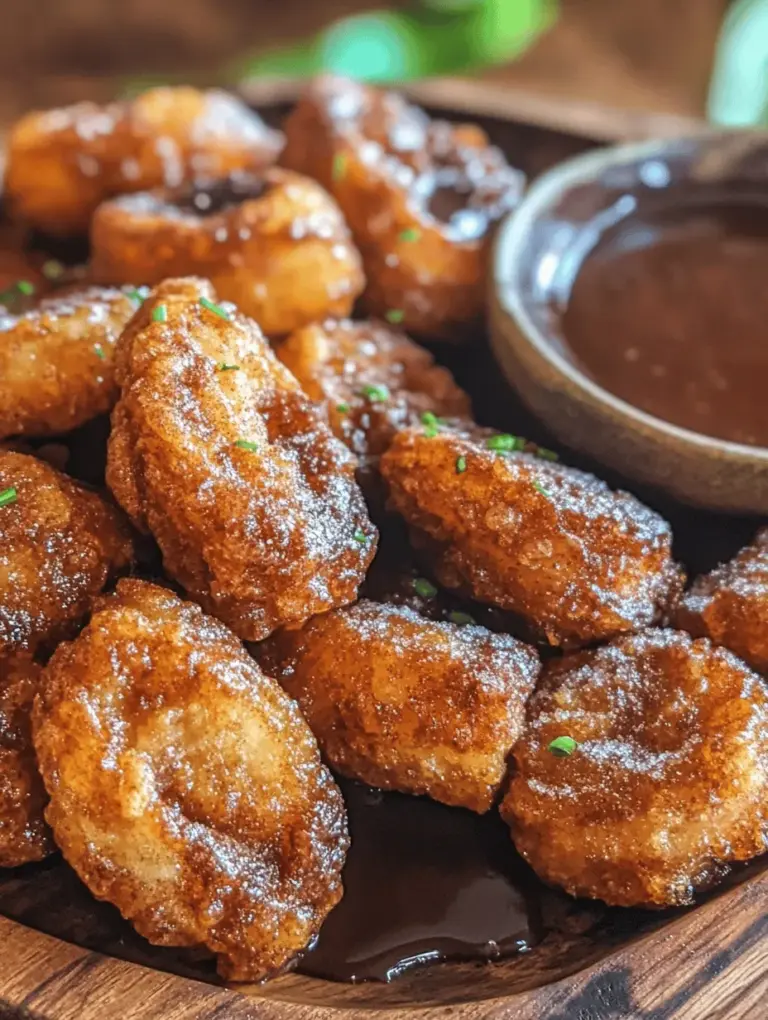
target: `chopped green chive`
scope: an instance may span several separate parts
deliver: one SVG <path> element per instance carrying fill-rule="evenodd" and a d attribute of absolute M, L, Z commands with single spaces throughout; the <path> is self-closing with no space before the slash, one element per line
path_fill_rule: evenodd
<path fill-rule="evenodd" d="M 167 306 L 163 304 L 160 304 L 153 309 L 152 314 L 152 320 L 156 322 L 166 322 L 168 317 Z"/>
<path fill-rule="evenodd" d="M 456 460 L 456 473 L 460 474 L 465 472 L 467 468 L 467 464 L 466 457 L 461 454 Z"/>
<path fill-rule="evenodd" d="M 415 592 L 422 597 L 428 598 L 434 597 L 437 593 L 438 589 L 428 580 L 424 578 L 417 578 L 413 580 L 412 586 Z"/>
<path fill-rule="evenodd" d="M 537 481 L 532 482 L 534 489 L 539 493 L 547 498 L 551 498 L 551 493 L 543 486 Z"/>
<path fill-rule="evenodd" d="M 258 451 L 259 447 L 258 443 L 246 440 L 237 440 L 234 444 L 237 448 L 245 450 L 250 452 L 254 452 Z"/>
<path fill-rule="evenodd" d="M 366 535 L 363 531 L 358 529 L 355 532 L 353 536 L 354 540 L 359 543 L 364 544 L 369 540 Z"/>
<path fill-rule="evenodd" d="M 209 299 L 205 297 L 201 297 L 199 300 L 200 305 L 217 316 L 225 320 L 229 320 L 230 317 L 228 311 L 220 305 L 213 302 Z"/>
<path fill-rule="evenodd" d="M 347 156 L 343 153 L 336 153 L 333 158 L 332 173 L 332 180 L 336 182 L 342 180 L 346 174 L 347 164 Z"/>
<path fill-rule="evenodd" d="M 558 757 L 566 757 L 571 755 L 578 747 L 578 743 L 570 736 L 560 736 L 551 741 L 547 749 L 554 755 Z"/>
<path fill-rule="evenodd" d="M 0 492 L 0 508 L 16 502 L 17 498 L 17 491 L 15 487 L 10 487 Z"/>
<path fill-rule="evenodd" d="M 438 418 L 432 411 L 426 411 L 421 416 L 421 421 L 425 428 L 424 434 L 429 438 L 432 438 L 438 434 L 439 428 L 444 423 L 442 419 Z"/>
<path fill-rule="evenodd" d="M 336 405 L 336 411 L 340 414 L 345 414 L 349 413 L 350 409 L 349 404 L 345 403 L 340 403 Z"/>
<path fill-rule="evenodd" d="M 464 612 L 458 611 L 451 611 L 448 615 L 449 621 L 459 625 L 474 625 L 475 621 L 473 617 Z"/>
<path fill-rule="evenodd" d="M 220 372 L 225 372 L 239 370 L 240 366 L 236 364 L 231 364 L 223 362 L 217 364 L 217 370 Z"/>
<path fill-rule="evenodd" d="M 362 394 L 372 402 L 381 402 L 389 399 L 390 395 L 388 388 L 384 385 L 367 385 L 362 388 Z"/>
<path fill-rule="evenodd" d="M 57 260 L 53 259 L 45 262 L 42 267 L 42 274 L 49 280 L 55 280 L 60 278 L 65 272 L 65 268 L 63 264 Z"/>
<path fill-rule="evenodd" d="M 147 287 L 142 288 L 133 288 L 126 291 L 126 296 L 131 300 L 135 302 L 139 305 L 143 304 L 149 292 Z"/>
<path fill-rule="evenodd" d="M 405 312 L 401 309 L 390 309 L 384 314 L 387 321 L 393 324 L 399 324 L 403 322 L 405 317 Z"/>
<path fill-rule="evenodd" d="M 411 243 L 417 241 L 421 236 L 421 231 L 416 228 L 407 228 L 400 233 L 399 237 L 402 241 Z"/>
<path fill-rule="evenodd" d="M 536 451 L 536 455 L 540 458 L 550 461 L 559 461 L 559 455 L 555 451 L 542 447 L 537 447 Z"/>
<path fill-rule="evenodd" d="M 35 290 L 35 286 L 30 282 L 25 280 L 22 280 L 17 282 L 16 286 L 19 292 L 25 295 L 30 295 L 34 294 Z"/>
<path fill-rule="evenodd" d="M 499 452 L 511 452 L 522 449 L 525 445 L 525 440 L 520 437 L 509 434 L 499 434 L 489 437 L 486 441 L 486 447 L 491 450 Z"/>
<path fill-rule="evenodd" d="M 100 344 L 94 344 L 94 352 L 100 360 L 106 360 L 106 354 L 103 348 Z"/>

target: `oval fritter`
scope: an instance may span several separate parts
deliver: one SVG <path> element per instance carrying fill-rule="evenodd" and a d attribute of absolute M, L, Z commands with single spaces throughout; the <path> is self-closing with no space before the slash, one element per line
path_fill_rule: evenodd
<path fill-rule="evenodd" d="M 758 532 L 753 542 L 740 551 L 732 560 L 719 566 L 708 574 L 697 578 L 690 589 L 682 598 L 675 617 L 676 625 L 696 636 L 707 636 L 715 642 L 728 648 L 759 672 L 768 673 L 768 527 Z"/>
<path fill-rule="evenodd" d="M 578 645 L 647 626 L 659 618 L 679 591 L 682 575 L 671 559 L 671 528 L 661 517 L 626 492 L 614 492 L 593 476 L 539 457 L 514 451 L 523 441 L 503 433 L 482 438 L 445 430 L 431 436 L 412 430 L 398 434 L 381 461 L 381 470 L 389 489 L 390 506 L 404 516 L 414 540 L 430 558 L 436 576 L 444 585 L 523 616 L 555 645 Z"/>
<path fill-rule="evenodd" d="M 122 392 L 114 413 L 108 452 L 107 482 L 138 528 L 151 532 L 160 547 L 166 571 L 195 599 L 245 639 L 260 640 L 280 626 L 298 626 L 311 616 L 353 601 L 376 547 L 377 536 L 354 478 L 354 459 L 322 421 L 319 413 L 284 366 L 277 360 L 254 322 L 214 302 L 214 292 L 206 282 L 191 279 L 166 281 L 154 290 L 120 340 L 116 376 Z"/>
<path fill-rule="evenodd" d="M 259 980 L 277 971 L 307 946 L 342 893 L 340 874 L 348 844 L 343 800 L 296 705 L 262 672 L 228 628 L 168 591 L 143 581 L 121 581 L 115 596 L 101 600 L 89 625 L 74 642 L 60 646 L 45 671 L 43 688 L 34 710 L 34 741 L 50 802 L 45 814 L 66 859 L 97 898 L 111 902 L 154 944 L 206 947 L 217 954 L 220 974 L 232 980 Z"/>
<path fill-rule="evenodd" d="M 113 348 L 124 327 L 135 311 L 138 299 L 136 290 L 89 286 L 68 289 L 44 298 L 31 309 L 17 315 L 0 311 L 0 439 L 11 435 L 48 436 L 69 431 L 110 410 L 117 396 L 117 388 L 114 379 Z"/>
<path fill-rule="evenodd" d="M 471 411 L 470 398 L 458 387 L 448 369 L 436 364 L 432 355 L 401 332 L 374 320 L 354 322 L 331 320 L 310 325 L 294 333 L 277 348 L 278 357 L 291 370 L 308 396 L 324 405 L 332 430 L 364 463 L 381 455 L 399 430 L 425 420 L 428 424 L 437 417 L 468 418 Z"/>
<path fill-rule="evenodd" d="M 327 315 L 348 315 L 365 284 L 360 259 L 338 205 L 319 184 L 309 178 L 273 167 L 260 174 L 238 173 L 216 181 L 198 182 L 188 189 L 127 195 L 102 204 L 95 213 L 91 233 L 94 277 L 104 282 L 121 282 L 127 279 L 153 284 L 169 277 L 199 275 L 210 280 L 221 297 L 237 304 L 242 312 L 254 318 L 267 335 L 280 336 Z"/>
<path fill-rule="evenodd" d="M 291 696 L 296 698 L 330 765 L 342 774 L 376 787 L 429 796 L 444 803 L 482 812 L 489 810 L 505 778 L 509 751 L 523 728 L 526 701 L 533 689 L 541 665 L 535 650 L 509 636 L 491 633 L 480 627 L 430 621 L 407 608 L 365 601 L 310 620 L 301 631 L 280 633 L 256 650 L 264 669 L 277 678 Z"/>
<path fill-rule="evenodd" d="M 43 812 L 47 798 L 39 773 L 32 743 L 30 718 L 34 696 L 38 688 L 40 667 L 29 658 L 21 658 L 0 661 L 0 867 L 15 867 L 44 858 L 55 849 Z"/>
<path fill-rule="evenodd" d="M 118 572 L 128 569 L 134 557 L 129 530 L 120 512 L 95 493 L 84 488 L 43 461 L 28 455 L 0 449 L 0 638 L 0 660 L 21 653 L 45 655 L 63 638 L 72 635 L 91 609 L 94 600 Z"/>
<path fill-rule="evenodd" d="M 12 217 L 48 234 L 65 236 L 86 232 L 93 212 L 101 201 L 111 196 L 163 186 L 175 186 L 199 176 L 221 176 L 235 169 L 264 167 L 274 161 L 282 145 L 282 135 L 267 127 L 261 119 L 237 98 L 219 90 L 199 91 L 188 86 L 152 88 L 132 100 L 101 106 L 87 101 L 65 108 L 27 114 L 16 123 L 9 134 L 4 194 Z"/>
<path fill-rule="evenodd" d="M 529 705 L 528 726 L 514 749 L 513 781 L 501 807 L 517 849 L 544 880 L 564 887 L 571 895 L 593 897 L 620 906 L 664 906 L 691 903 L 694 893 L 723 875 L 730 861 L 744 861 L 768 849 L 768 686 L 732 653 L 672 630 L 650 630 L 565 659 L 549 668 Z M 565 755 L 549 749 L 553 739 L 561 745 L 566 737 Z"/>
<path fill-rule="evenodd" d="M 502 152 L 491 144 L 481 127 L 434 120 L 397 94 L 376 89 L 347 79 L 327 76 L 312 81 L 285 124 L 286 146 L 280 162 L 321 182 L 339 202 L 362 254 L 368 284 L 363 299 L 368 313 L 401 322 L 408 332 L 449 339 L 465 339 L 475 335 L 484 315 L 486 274 L 492 231 L 497 221 L 521 199 L 524 176 L 509 166 Z"/>

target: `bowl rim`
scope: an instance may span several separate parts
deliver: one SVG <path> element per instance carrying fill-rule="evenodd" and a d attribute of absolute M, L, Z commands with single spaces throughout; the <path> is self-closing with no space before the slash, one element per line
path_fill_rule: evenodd
<path fill-rule="evenodd" d="M 724 458 L 738 462 L 768 464 L 768 447 L 741 443 L 712 436 L 679 426 L 646 412 L 601 386 L 561 354 L 529 313 L 528 303 L 507 268 L 516 264 L 533 225 L 545 209 L 574 186 L 591 182 L 599 172 L 607 168 L 662 155 L 684 141 L 694 143 L 730 139 L 737 135 L 766 137 L 764 132 L 715 129 L 675 138 L 659 138 L 647 141 L 604 147 L 565 160 L 535 179 L 526 192 L 520 204 L 503 219 L 497 231 L 492 254 L 492 279 L 493 299 L 502 313 L 513 320 L 527 344 L 559 375 L 580 389 L 593 404 L 607 408 L 644 432 L 663 436 L 703 453 L 716 451 Z"/>

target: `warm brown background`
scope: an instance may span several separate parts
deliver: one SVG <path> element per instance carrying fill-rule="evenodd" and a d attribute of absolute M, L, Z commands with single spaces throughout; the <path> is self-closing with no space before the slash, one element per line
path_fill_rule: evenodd
<path fill-rule="evenodd" d="M 315 30 L 334 17 L 360 9 L 387 6 L 383 0 L 0 0 L 3 17 L 0 45 L 0 121 L 6 121 L 20 109 L 113 93 L 116 79 L 138 74 L 179 73 L 213 79 L 224 63 L 250 49 L 285 41 Z M 562 0 L 563 13 L 558 25 L 514 66 L 492 72 L 492 76 L 540 93 L 586 99 L 612 106 L 698 115 L 702 114 L 718 28 L 729 0 Z"/>

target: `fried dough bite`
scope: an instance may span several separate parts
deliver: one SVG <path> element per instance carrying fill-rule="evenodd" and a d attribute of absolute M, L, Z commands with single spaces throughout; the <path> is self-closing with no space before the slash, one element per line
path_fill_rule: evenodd
<path fill-rule="evenodd" d="M 748 860 L 768 849 L 768 686 L 737 657 L 705 640 L 672 630 L 652 630 L 622 637 L 607 646 L 560 660 L 549 668 L 530 703 L 526 731 L 513 750 L 513 780 L 501 807 L 517 849 L 545 881 L 564 887 L 571 895 L 601 899 L 612 905 L 659 907 L 690 904 L 696 891 L 712 884 L 728 870 L 728 862 Z"/>
<path fill-rule="evenodd" d="M 377 536 L 354 478 L 354 458 L 322 422 L 319 412 L 272 352 L 254 321 L 215 303 L 215 293 L 205 280 L 168 280 L 153 291 L 121 338 L 117 358 L 117 379 L 122 392 L 114 413 L 108 450 L 107 483 L 140 531 L 152 533 L 162 552 L 165 570 L 198 602 L 247 640 L 260 640 L 280 626 L 298 626 L 313 615 L 353 601 L 375 551 Z"/>
<path fill-rule="evenodd" d="M 697 578 L 681 600 L 675 616 L 675 624 L 695 636 L 705 636 L 734 652 L 758 672 L 768 673 L 768 527 L 758 532 L 753 542 L 740 551 L 732 560 L 719 566 L 708 574 Z"/>
<path fill-rule="evenodd" d="M 286 142 L 281 164 L 317 179 L 334 195 L 347 219 L 363 257 L 367 283 L 364 300 L 368 313 L 401 322 L 405 331 L 447 339 L 463 339 L 482 321 L 485 303 L 485 281 L 492 227 L 520 199 L 524 182 L 523 174 L 509 166 L 500 150 L 490 145 L 485 132 L 475 125 L 456 125 L 431 118 L 396 94 L 337 77 L 323 77 L 312 82 L 285 124 Z"/>
<path fill-rule="evenodd" d="M 480 627 L 428 621 L 410 609 L 362 600 L 358 604 L 311 619 L 301 630 L 278 634 L 256 650 L 263 667 L 297 700 L 330 765 L 340 773 L 379 788 L 429 796 L 438 801 L 483 813 L 491 807 L 505 776 L 510 748 L 522 732 L 526 702 L 533 689 L 541 665 L 535 650 L 507 635 L 493 634 Z"/>
<path fill-rule="evenodd" d="M 293 334 L 277 348 L 277 356 L 291 371 L 307 394 L 325 407 L 332 430 L 358 457 L 363 465 L 375 465 L 397 431 L 422 421 L 429 427 L 435 427 L 437 417 L 468 418 L 471 412 L 470 398 L 460 389 L 447 369 L 435 364 L 432 355 L 401 332 L 377 321 L 329 321 L 305 327 Z"/>
<path fill-rule="evenodd" d="M 14 867 L 41 860 L 55 849 L 43 812 L 47 798 L 37 766 L 31 735 L 31 712 L 34 697 L 38 689 L 40 667 L 28 657 L 0 660 L 0 867 Z"/>
<path fill-rule="evenodd" d="M 101 201 L 115 195 L 163 186 L 175 187 L 198 176 L 219 176 L 240 168 L 261 168 L 273 162 L 282 147 L 283 135 L 267 127 L 261 118 L 235 97 L 219 90 L 199 91 L 187 86 L 150 89 L 133 100 L 105 105 L 84 102 L 66 108 L 30 113 L 20 119 L 10 131 L 5 179 L 5 193 L 11 217 L 50 235 L 65 236 L 86 233 L 92 214 Z"/>
<path fill-rule="evenodd" d="M 221 297 L 238 305 L 242 312 L 254 318 L 268 335 L 277 337 L 323 317 L 348 315 L 365 284 L 359 256 L 338 206 L 320 185 L 308 178 L 275 167 L 260 174 L 240 173 L 215 181 L 202 182 L 184 190 L 127 195 L 102 204 L 95 213 L 92 226 L 93 271 L 96 278 L 107 283 L 131 279 L 152 285 L 173 276 L 198 275 L 210 280 Z"/>
<path fill-rule="evenodd" d="M 117 396 L 113 363 L 113 347 L 137 306 L 134 289 L 85 286 L 66 289 L 44 298 L 22 314 L 10 314 L 0 309 L 0 439 L 11 435 L 46 436 L 67 432 L 110 410 Z"/>
<path fill-rule="evenodd" d="M 50 802 L 45 814 L 66 860 L 96 897 L 111 902 L 153 944 L 204 947 L 217 954 L 219 973 L 231 980 L 258 980 L 275 973 L 311 942 L 327 913 L 342 898 L 341 871 L 349 843 L 342 795 L 321 760 L 317 744 L 295 705 L 260 669 L 227 627 L 165 589 L 143 581 L 121 581 L 114 596 L 101 599 L 88 626 L 74 642 L 61 645 L 49 663 L 33 717 L 35 746 Z"/>
<path fill-rule="evenodd" d="M 63 638 L 72 635 L 91 609 L 94 600 L 118 573 L 129 568 L 134 553 L 129 532 L 119 511 L 48 464 L 32 456 L 0 449 L 0 660 L 12 655 L 47 653 Z"/>
<path fill-rule="evenodd" d="M 528 453 L 513 452 L 524 441 L 506 434 L 477 435 L 444 430 L 430 436 L 414 429 L 399 433 L 381 460 L 381 470 L 389 489 L 390 506 L 407 520 L 415 545 L 428 557 L 437 579 L 447 587 L 522 616 L 552 645 L 575 646 L 645 627 L 660 618 L 682 586 L 681 572 L 671 558 L 671 529 L 663 519 L 626 492 L 613 492 L 596 477 Z"/>

